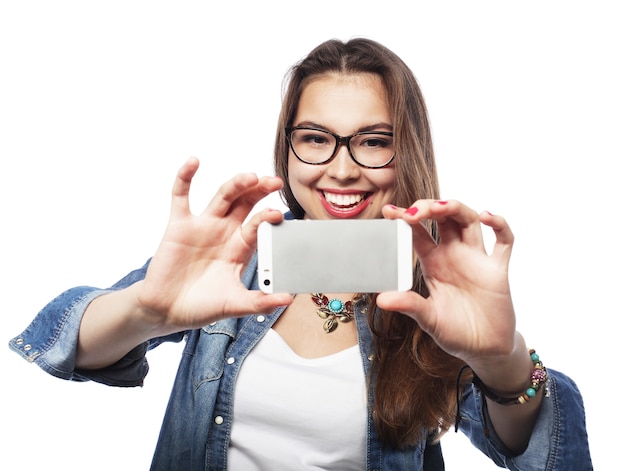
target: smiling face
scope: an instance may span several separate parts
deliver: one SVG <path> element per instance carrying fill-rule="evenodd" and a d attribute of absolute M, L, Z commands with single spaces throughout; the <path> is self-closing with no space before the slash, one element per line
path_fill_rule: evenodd
<path fill-rule="evenodd" d="M 313 165 L 301 162 L 290 149 L 288 160 L 289 184 L 294 196 L 305 212 L 305 218 L 316 219 L 349 218 L 360 218 L 365 219 L 380 218 L 382 207 L 390 202 L 394 191 L 395 168 L 393 160 L 387 167 L 375 169 L 361 167 L 352 159 L 346 145 L 342 145 L 333 159 L 324 165 Z M 316 78 L 305 86 L 299 101 L 293 125 L 327 130 L 342 136 L 347 136 L 364 131 L 392 131 L 390 112 L 387 105 L 386 94 L 379 76 L 373 74 L 341 75 L 334 74 Z"/>

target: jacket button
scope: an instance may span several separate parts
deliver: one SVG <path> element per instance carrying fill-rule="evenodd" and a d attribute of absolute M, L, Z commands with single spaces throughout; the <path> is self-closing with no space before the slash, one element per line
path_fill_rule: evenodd
<path fill-rule="evenodd" d="M 218 425 L 219 425 L 223 424 L 224 420 L 222 416 L 216 416 L 214 420 L 214 422 Z"/>
<path fill-rule="evenodd" d="M 227 364 L 231 365 L 235 362 L 235 358 L 233 357 L 229 357 L 227 360 Z"/>
<path fill-rule="evenodd" d="M 257 322 L 261 323 L 265 321 L 265 316 L 263 315 L 258 315 L 256 318 Z"/>

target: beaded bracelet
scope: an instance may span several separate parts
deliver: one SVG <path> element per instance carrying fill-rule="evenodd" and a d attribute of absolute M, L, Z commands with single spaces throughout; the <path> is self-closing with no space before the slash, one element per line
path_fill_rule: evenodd
<path fill-rule="evenodd" d="M 474 374 L 472 383 L 480 390 L 484 396 L 497 403 L 503 405 L 510 405 L 523 404 L 535 397 L 537 393 L 545 384 L 548 378 L 547 371 L 535 350 L 530 349 L 529 353 L 534 366 L 532 371 L 530 380 L 531 384 L 529 388 L 520 396 L 513 398 L 509 398 L 498 396 L 487 388 L 477 375 Z"/>

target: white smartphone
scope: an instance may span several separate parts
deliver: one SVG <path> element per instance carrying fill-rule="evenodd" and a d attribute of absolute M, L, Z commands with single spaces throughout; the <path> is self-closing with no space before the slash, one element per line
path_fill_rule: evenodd
<path fill-rule="evenodd" d="M 373 219 L 365 220 L 286 220 L 278 224 L 262 223 L 258 230 L 258 280 L 260 289 L 267 293 L 286 292 L 293 293 L 316 292 L 349 293 L 376 293 L 386 291 L 405 291 L 411 289 L 413 282 L 413 255 L 411 226 L 402 220 Z"/>

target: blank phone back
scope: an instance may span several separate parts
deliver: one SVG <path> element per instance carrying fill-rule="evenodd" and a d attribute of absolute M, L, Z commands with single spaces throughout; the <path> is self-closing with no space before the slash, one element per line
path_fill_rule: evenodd
<path fill-rule="evenodd" d="M 410 289 L 412 279 L 412 249 L 410 239 L 410 227 L 402 221 L 393 221 L 382 219 L 367 220 L 302 220 L 286 221 L 268 228 L 271 233 L 271 253 L 266 255 L 261 247 L 268 242 L 259 241 L 259 285 L 271 292 L 375 292 Z M 264 237 L 260 228 L 259 237 Z"/>

